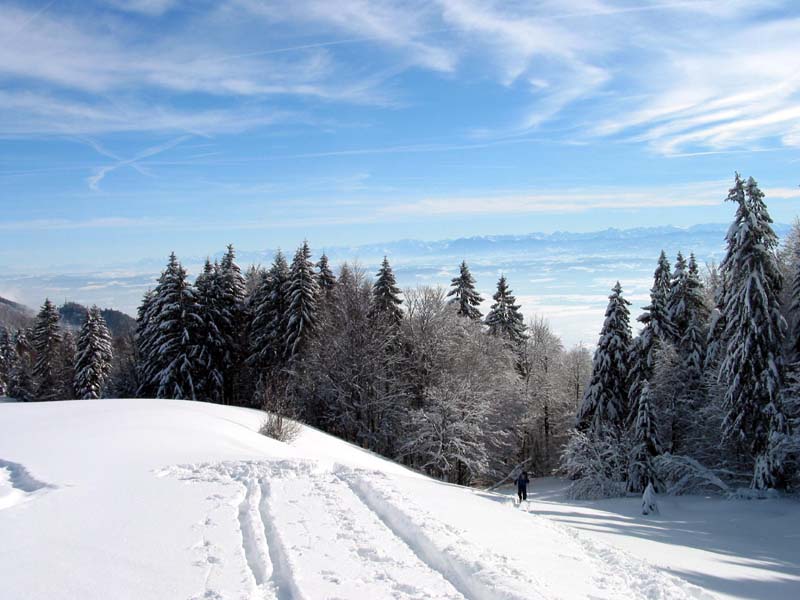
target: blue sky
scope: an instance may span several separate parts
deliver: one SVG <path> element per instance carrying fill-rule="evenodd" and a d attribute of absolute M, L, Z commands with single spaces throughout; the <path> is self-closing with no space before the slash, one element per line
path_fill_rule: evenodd
<path fill-rule="evenodd" d="M 0 265 L 44 269 L 66 264 L 101 265 L 144 257 L 214 253 L 231 241 L 242 249 L 293 248 L 305 237 L 317 248 L 404 238 L 435 239 L 476 235 L 730 221 L 733 208 L 722 203 L 735 169 L 760 180 L 775 221 L 789 222 L 797 215 L 800 198 L 800 9 L 797 1 L 652 1 L 571 0 L 530 2 L 313 0 L 43 0 L 0 4 Z"/>

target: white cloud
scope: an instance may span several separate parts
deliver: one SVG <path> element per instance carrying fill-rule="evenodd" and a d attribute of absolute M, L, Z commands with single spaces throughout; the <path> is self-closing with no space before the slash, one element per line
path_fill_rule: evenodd
<path fill-rule="evenodd" d="M 521 192 L 480 196 L 459 196 L 433 197 L 387 205 L 379 210 L 382 217 L 406 217 L 483 214 L 568 213 L 582 212 L 597 209 L 619 209 L 626 210 L 689 206 L 714 206 L 722 203 L 721 189 L 725 189 L 725 183 L 717 181 L 665 187 L 637 188 L 598 188 L 551 190 L 543 189 L 535 193 Z"/>
<path fill-rule="evenodd" d="M 149 16 L 161 16 L 175 7 L 180 4 L 180 0 L 104 0 L 107 4 L 122 11 L 137 13 Z"/>
<path fill-rule="evenodd" d="M 262 101 L 288 95 L 319 103 L 340 102 L 390 106 L 418 100 L 398 83 L 398 75 L 411 68 L 426 69 L 447 78 L 476 77 L 509 87 L 509 105 L 489 112 L 482 122 L 464 122 L 462 131 L 497 137 L 517 135 L 564 118 L 565 132 L 556 135 L 574 143 L 612 136 L 647 145 L 656 152 L 669 155 L 780 145 L 800 148 L 800 75 L 795 58 L 800 54 L 800 23 L 794 2 L 775 0 L 762 2 L 710 0 L 628 3 L 611 0 L 567 0 L 530 3 L 493 0 L 339 0 L 230 0 L 196 4 L 182 12 L 179 0 L 105 0 L 112 10 L 88 9 L 81 18 L 55 4 L 36 10 L 9 5 L 0 12 L 0 38 L 14 41 L 0 45 L 0 72 L 5 108 L 16 112 L 0 121 L 0 133 L 53 133 L 62 118 L 80 132 L 198 129 L 214 129 L 259 127 L 269 123 Z M 213 100 L 200 116 L 170 99 L 197 94 Z M 169 35 L 123 13 L 156 17 L 170 13 Z M 156 126 L 141 115 L 153 95 L 164 99 L 155 113 Z"/>

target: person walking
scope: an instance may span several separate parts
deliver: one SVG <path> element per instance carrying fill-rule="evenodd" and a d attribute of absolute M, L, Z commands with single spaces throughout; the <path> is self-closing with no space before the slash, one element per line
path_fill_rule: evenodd
<path fill-rule="evenodd" d="M 523 500 L 527 500 L 527 487 L 529 482 L 529 478 L 527 472 L 523 470 L 520 474 L 515 481 L 517 488 L 517 492 L 520 504 Z"/>

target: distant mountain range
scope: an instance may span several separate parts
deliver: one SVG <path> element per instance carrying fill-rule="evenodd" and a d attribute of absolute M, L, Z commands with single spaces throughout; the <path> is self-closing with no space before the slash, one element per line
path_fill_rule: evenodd
<path fill-rule="evenodd" d="M 704 224 L 685 228 L 669 226 L 615 229 L 584 233 L 564 232 L 485 236 L 433 241 L 403 239 L 386 243 L 320 246 L 310 240 L 315 259 L 325 250 L 334 266 L 345 260 L 358 260 L 368 273 L 375 274 L 383 255 L 389 256 L 400 286 L 449 285 L 462 260 L 468 261 L 483 298 L 491 298 L 499 274 L 504 273 L 528 317 L 535 315 L 545 317 L 568 344 L 580 341 L 593 342 L 601 325 L 608 292 L 616 280 L 620 281 L 636 315 L 647 299 L 658 254 L 663 248 L 673 263 L 677 252 L 694 252 L 700 264 L 718 262 L 724 254 L 727 224 Z M 15 290 L 15 297 L 35 307 L 47 297 L 112 307 L 133 315 L 145 291 L 153 286 L 168 257 L 149 257 L 123 264 L 55 269 L 45 273 L 14 272 L 7 269 L 0 276 L 0 290 Z M 237 248 L 237 260 L 244 267 L 250 264 L 269 265 L 274 255 L 273 249 L 250 251 Z M 176 249 L 182 262 L 192 277 L 199 273 L 205 257 L 183 255 Z M 775 232 L 783 238 L 791 228 L 788 224 L 774 224 Z M 283 248 L 290 260 L 295 248 Z M 115 317 L 107 316 L 110 326 Z M 211 258 L 221 258 L 221 252 Z"/>
<path fill-rule="evenodd" d="M 12 330 L 29 327 L 33 324 L 35 317 L 35 311 L 24 305 L 0 297 L 0 326 L 4 326 Z M 102 309 L 101 313 L 106 322 L 113 337 L 120 337 L 134 332 L 136 323 L 135 319 L 120 311 L 113 309 Z M 80 329 L 88 308 L 75 302 L 68 302 L 59 307 L 60 321 L 61 326 L 73 330 Z"/>
<path fill-rule="evenodd" d="M 27 327 L 32 321 L 34 314 L 30 308 L 2 297 L 0 297 L 0 326 L 5 326 L 11 329 L 17 329 Z"/>

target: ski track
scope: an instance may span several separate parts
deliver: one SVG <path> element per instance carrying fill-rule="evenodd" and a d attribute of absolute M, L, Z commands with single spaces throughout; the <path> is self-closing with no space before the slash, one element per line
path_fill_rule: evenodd
<path fill-rule="evenodd" d="M 317 598 L 422 598 L 484 600 L 513 600 L 550 598 L 556 596 L 516 559 L 498 554 L 470 540 L 469 534 L 435 517 L 396 487 L 385 474 L 339 466 L 331 470 L 303 460 L 230 462 L 172 467 L 161 472 L 186 480 L 235 484 L 237 493 L 228 505 L 235 508 L 240 538 L 245 590 L 238 590 L 239 597 L 254 600 L 299 600 Z M 573 529 L 533 514 L 529 517 L 558 534 L 592 572 L 598 598 L 625 598 L 649 600 L 712 599 L 713 595 L 613 547 L 587 539 Z M 205 587 L 208 598 L 227 598 L 208 587 L 210 564 Z"/>
<path fill-rule="evenodd" d="M 253 479 L 247 479 L 243 484 L 245 493 L 238 507 L 238 518 L 242 542 L 243 552 L 249 572 L 252 577 L 256 589 L 261 589 L 265 592 L 262 596 L 269 595 L 264 587 L 269 586 L 273 571 L 273 564 L 269 553 L 265 531 L 259 507 L 262 500 L 262 489 Z M 275 598 L 274 592 L 271 596 Z"/>
<path fill-rule="evenodd" d="M 20 504 L 28 500 L 35 494 L 42 491 L 56 488 L 56 486 L 39 480 L 32 475 L 30 473 L 24 465 L 3 459 L 0 459 L 0 470 L 4 470 L 7 474 L 6 478 L 10 487 L 4 485 L 0 485 L 0 510 L 12 507 Z"/>
<path fill-rule="evenodd" d="M 493 555 L 486 550 L 475 548 L 456 531 L 425 514 L 423 519 L 416 519 L 392 502 L 389 498 L 403 497 L 395 489 L 388 498 L 381 489 L 368 483 L 363 476 L 357 473 L 342 471 L 342 476 L 363 502 L 399 537 L 405 541 L 429 567 L 441 573 L 467 598 L 478 600 L 522 600 L 535 598 L 542 599 L 547 598 L 540 592 L 545 586 L 521 571 L 507 564 L 507 559 Z M 523 581 L 526 589 L 522 591 L 504 589 L 497 584 L 510 580 Z M 491 565 L 504 565 L 503 572 L 496 571 Z M 421 511 L 416 509 L 408 512 L 414 512 L 416 517 L 422 516 Z M 470 556 L 480 555 L 482 561 L 474 561 Z M 426 531 L 436 532 L 436 537 L 428 535 Z M 403 498 L 403 505 L 408 506 L 408 498 Z M 424 523 L 424 529 L 417 523 Z"/>
<path fill-rule="evenodd" d="M 261 500 L 259 504 L 259 512 L 261 519 L 263 532 L 266 540 L 270 541 L 267 548 L 270 561 L 273 567 L 271 579 L 275 589 L 278 600 L 301 600 L 305 597 L 298 588 L 294 575 L 289 557 L 279 532 L 276 527 L 269 503 L 270 495 L 270 484 L 262 478 L 258 484 L 261 491 Z"/>

